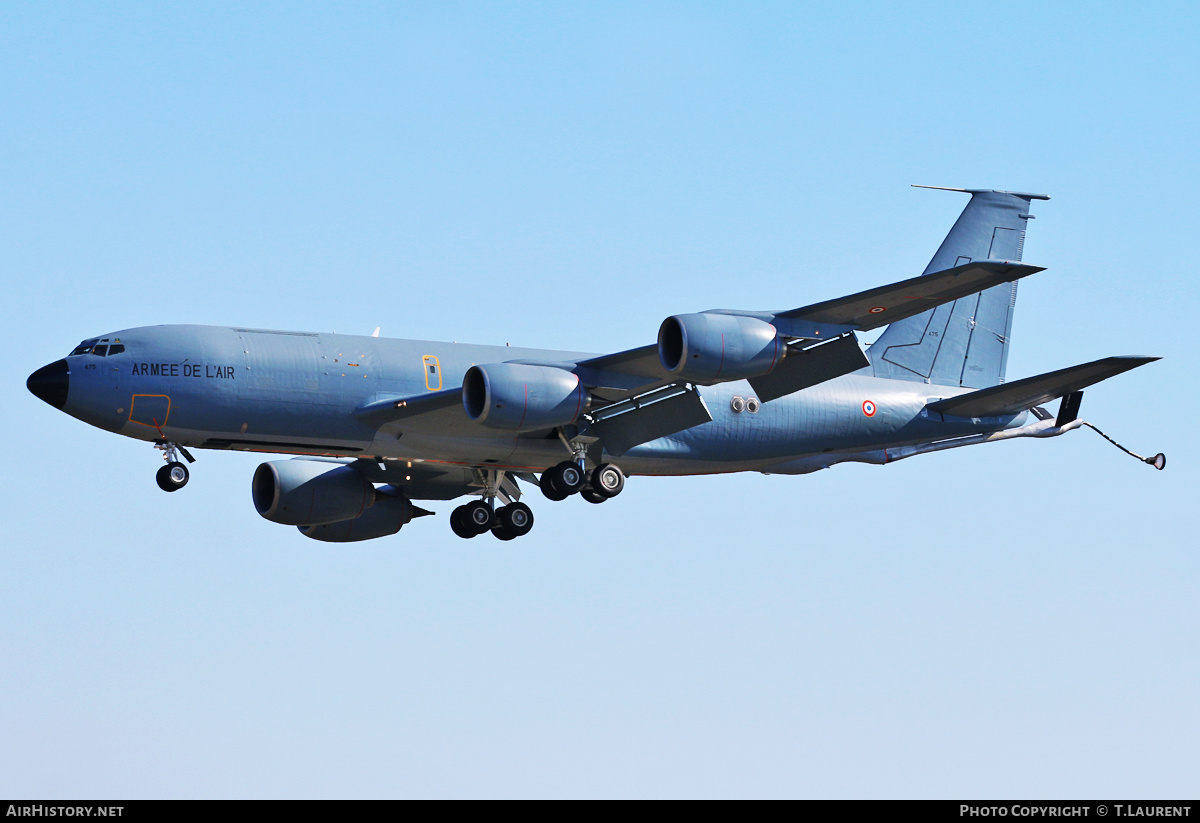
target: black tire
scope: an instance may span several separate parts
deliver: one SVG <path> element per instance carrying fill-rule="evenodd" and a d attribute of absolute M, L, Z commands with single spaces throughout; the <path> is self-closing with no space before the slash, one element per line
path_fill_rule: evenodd
<path fill-rule="evenodd" d="M 477 534 L 482 534 L 490 530 L 495 523 L 495 516 L 491 507 L 481 499 L 467 504 L 463 508 L 463 513 L 462 517 L 465 524 Z"/>
<path fill-rule="evenodd" d="M 167 492 L 174 492 L 184 487 L 188 482 L 190 475 L 186 466 L 178 462 L 170 462 L 159 469 L 156 475 L 156 482 L 161 489 Z"/>
<path fill-rule="evenodd" d="M 493 536 L 502 541 L 509 541 L 515 539 L 517 536 L 504 527 L 499 521 L 490 530 Z"/>
<path fill-rule="evenodd" d="M 477 532 L 470 526 L 465 517 L 465 511 L 466 505 L 454 509 L 451 515 L 450 520 L 452 531 L 461 538 L 468 539 L 477 536 Z"/>
<path fill-rule="evenodd" d="M 570 495 L 559 492 L 553 483 L 553 469 L 548 469 L 542 473 L 539 481 L 539 485 L 545 497 L 550 500 L 556 502 L 564 500 Z"/>
<path fill-rule="evenodd" d="M 624 487 L 625 477 L 619 467 L 613 464 L 606 463 L 598 466 L 592 473 L 590 480 L 591 489 L 605 498 L 611 498 L 620 494 Z"/>
<path fill-rule="evenodd" d="M 520 502 L 514 502 L 497 510 L 498 521 L 505 531 L 516 537 L 524 536 L 532 529 L 534 521 L 533 513 L 528 506 Z"/>
<path fill-rule="evenodd" d="M 571 461 L 565 461 L 556 465 L 550 472 L 552 485 L 560 492 L 568 496 L 581 490 L 586 484 L 588 479 L 585 471 L 577 464 Z"/>
<path fill-rule="evenodd" d="M 595 504 L 599 504 L 607 501 L 609 498 L 598 492 L 594 489 L 590 487 L 586 487 L 580 491 L 580 496 L 588 502 Z"/>

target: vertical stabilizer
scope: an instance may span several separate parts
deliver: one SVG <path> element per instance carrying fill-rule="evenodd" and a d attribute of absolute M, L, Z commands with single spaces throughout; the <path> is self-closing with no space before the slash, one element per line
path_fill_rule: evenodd
<path fill-rule="evenodd" d="M 889 325 L 868 352 L 876 376 L 973 388 L 984 388 L 1003 383 L 1017 286 L 1015 282 L 998 286 Z M 1045 195 L 987 190 L 947 189 L 971 194 L 971 199 L 923 273 L 929 274 L 974 261 L 987 260 L 1021 261 L 1031 200 L 1049 200 Z"/>

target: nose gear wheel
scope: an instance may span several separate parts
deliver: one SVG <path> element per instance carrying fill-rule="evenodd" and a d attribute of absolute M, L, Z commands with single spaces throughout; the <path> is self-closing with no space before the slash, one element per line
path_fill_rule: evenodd
<path fill-rule="evenodd" d="M 179 462 L 172 461 L 161 467 L 156 474 L 156 482 L 161 489 L 167 492 L 173 492 L 182 488 L 187 484 L 190 475 L 186 466 Z"/>
<path fill-rule="evenodd" d="M 195 458 L 181 445 L 168 441 L 164 439 L 154 444 L 155 448 L 163 452 L 163 459 L 168 462 L 156 472 L 156 484 L 165 492 L 174 492 L 184 487 L 190 478 L 189 470 L 179 459 L 179 454 L 190 463 L 195 462 Z"/>

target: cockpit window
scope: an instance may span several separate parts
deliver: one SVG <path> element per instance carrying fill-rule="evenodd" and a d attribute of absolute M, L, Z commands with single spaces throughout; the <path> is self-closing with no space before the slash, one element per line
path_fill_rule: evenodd
<path fill-rule="evenodd" d="M 91 354 L 102 357 L 110 355 L 114 355 L 125 351 L 125 347 L 117 337 L 115 344 L 109 345 L 109 338 L 93 338 L 82 342 L 71 352 L 71 356 L 80 355 Z"/>

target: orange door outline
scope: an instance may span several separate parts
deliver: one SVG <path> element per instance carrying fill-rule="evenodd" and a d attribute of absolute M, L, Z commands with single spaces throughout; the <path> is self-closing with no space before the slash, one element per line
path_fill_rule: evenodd
<path fill-rule="evenodd" d="M 133 394 L 131 401 L 128 421 L 137 424 L 157 428 L 165 426 L 169 417 L 171 406 L 171 401 L 169 395 L 155 394 Z M 148 398 L 163 398 L 167 400 L 167 410 L 162 421 L 156 423 L 147 423 L 134 418 L 136 402 L 139 397 Z"/>
<path fill-rule="evenodd" d="M 442 379 L 439 360 L 436 356 L 430 355 L 426 355 L 422 357 L 425 379 L 425 383 L 428 390 L 433 391 L 437 391 L 442 389 Z"/>

